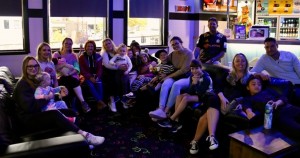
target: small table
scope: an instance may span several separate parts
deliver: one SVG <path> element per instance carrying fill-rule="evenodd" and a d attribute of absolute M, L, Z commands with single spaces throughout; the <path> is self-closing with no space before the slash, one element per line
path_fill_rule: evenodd
<path fill-rule="evenodd" d="M 274 129 L 266 130 L 262 127 L 258 127 L 258 128 L 236 132 L 229 135 L 230 139 L 230 148 L 229 157 L 232 158 L 273 158 L 282 157 L 292 153 L 297 150 L 296 143 L 288 138 L 278 131 Z"/>

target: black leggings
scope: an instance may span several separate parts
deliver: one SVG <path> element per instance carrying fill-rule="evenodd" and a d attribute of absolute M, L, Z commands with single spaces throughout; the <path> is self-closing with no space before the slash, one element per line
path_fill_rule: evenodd
<path fill-rule="evenodd" d="M 66 118 L 60 111 L 56 110 L 49 110 L 51 111 L 47 111 L 34 114 L 31 115 L 21 119 L 22 127 L 24 129 L 20 129 L 25 132 L 22 134 L 27 134 L 29 133 L 41 131 L 51 129 L 57 129 L 62 132 L 71 131 L 78 133 L 79 129 L 74 123 L 72 123 L 68 120 Z"/>
<path fill-rule="evenodd" d="M 73 104 L 72 103 L 73 100 L 76 96 L 74 90 L 74 88 L 80 86 L 80 81 L 78 79 L 71 76 L 62 76 L 58 81 L 59 85 L 63 85 L 64 86 L 68 89 L 68 94 L 65 98 L 64 96 L 63 99 L 69 107 Z"/>

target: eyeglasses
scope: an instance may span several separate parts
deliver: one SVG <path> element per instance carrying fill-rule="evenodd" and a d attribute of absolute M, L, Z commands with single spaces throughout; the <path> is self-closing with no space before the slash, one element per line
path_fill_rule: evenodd
<path fill-rule="evenodd" d="M 31 69 L 35 68 L 35 69 L 39 67 L 39 65 L 37 64 L 33 65 L 27 65 L 27 69 Z"/>

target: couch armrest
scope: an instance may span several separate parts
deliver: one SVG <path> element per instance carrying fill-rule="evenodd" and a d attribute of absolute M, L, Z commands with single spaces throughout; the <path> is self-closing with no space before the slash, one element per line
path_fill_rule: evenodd
<path fill-rule="evenodd" d="M 0 157 L 4 158 L 19 157 L 31 157 L 29 158 L 36 157 L 88 157 L 90 152 L 89 147 L 86 141 L 82 135 L 73 133 L 71 131 L 71 134 L 55 137 L 52 138 L 25 142 L 9 145 L 6 151 L 3 155 L 0 155 Z"/>

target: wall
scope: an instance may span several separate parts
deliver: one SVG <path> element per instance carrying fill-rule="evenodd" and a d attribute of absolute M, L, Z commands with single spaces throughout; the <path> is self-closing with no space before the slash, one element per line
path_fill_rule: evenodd
<path fill-rule="evenodd" d="M 232 60 L 235 54 L 240 53 L 244 53 L 247 58 L 249 62 L 249 66 L 254 66 L 258 58 L 260 58 L 265 52 L 263 41 L 262 40 L 261 44 L 255 44 L 237 43 L 228 43 L 227 51 L 226 55 L 222 61 L 223 64 L 226 65 L 230 65 L 229 61 L 230 62 L 232 62 Z M 300 45 L 293 45 L 281 44 L 279 40 L 278 50 L 280 50 L 289 51 L 293 53 L 298 57 L 300 58 Z"/>
<path fill-rule="evenodd" d="M 187 49 L 193 50 L 199 35 L 205 31 L 208 31 L 207 26 L 207 21 L 187 20 L 172 20 L 172 18 L 169 22 L 169 32 L 168 45 L 170 39 L 174 36 L 178 36 L 182 38 L 184 47 L 189 48 Z M 39 43 L 43 41 L 43 32 L 47 30 L 43 30 L 43 18 L 30 18 L 29 21 L 30 53 L 27 55 L 36 56 L 36 48 Z M 23 59 L 27 54 L 23 55 L 6 55 L 0 57 L 0 66 L 8 66 L 11 70 L 15 76 L 21 76 L 21 65 Z M 200 4 L 199 0 L 169 0 L 169 12 L 175 12 L 175 5 L 187 5 L 191 6 L 191 13 L 200 13 Z M 124 30 L 123 28 L 124 20 L 116 18 L 113 21 L 113 38 L 115 43 L 118 44 L 123 43 Z M 29 0 L 28 5 L 30 9 L 42 9 L 42 0 Z M 123 10 L 124 0 L 114 0 L 114 4 L 113 8 L 115 11 L 119 11 Z M 223 32 L 223 29 L 226 28 L 226 22 L 219 22 L 219 28 L 220 32 Z M 149 51 L 153 53 L 157 51 L 157 49 L 154 49 Z M 169 44 L 169 51 L 173 51 Z M 184 14 L 189 14 L 188 12 Z"/>
<path fill-rule="evenodd" d="M 174 20 L 170 19 L 169 22 L 169 39 L 170 39 L 174 36 L 178 36 L 182 38 L 184 47 L 188 48 L 191 50 L 193 50 L 196 44 L 198 37 L 203 33 L 208 31 L 207 23 L 206 19 L 205 21 L 201 20 Z M 200 1 L 198 0 L 170 0 L 169 3 L 169 12 L 175 12 L 175 6 L 178 5 L 184 5 L 191 6 L 191 12 L 186 13 L 182 13 L 185 14 L 200 13 Z M 223 33 L 225 28 L 227 28 L 227 22 L 225 21 L 219 21 L 219 25 L 218 30 L 219 32 Z M 211 16 L 208 14 L 206 15 L 201 15 L 204 16 Z M 171 48 L 170 51 L 172 50 Z"/>

